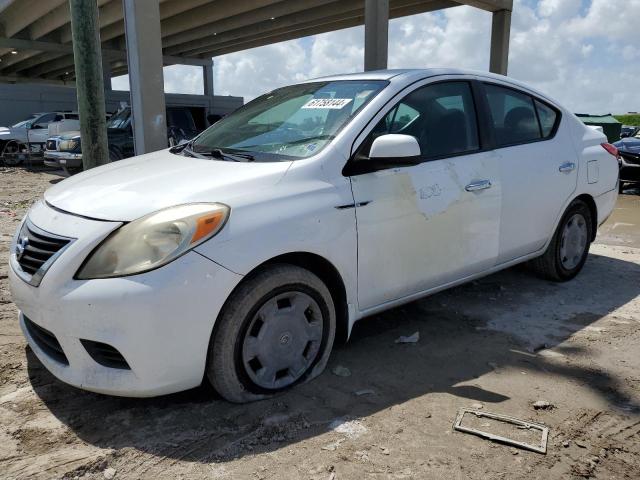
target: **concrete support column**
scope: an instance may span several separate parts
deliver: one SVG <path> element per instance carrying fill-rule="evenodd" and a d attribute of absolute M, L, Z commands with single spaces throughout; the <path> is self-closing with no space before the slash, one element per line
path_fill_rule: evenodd
<path fill-rule="evenodd" d="M 508 61 L 511 23 L 511 10 L 500 10 L 493 13 L 490 58 L 490 71 L 498 74 L 507 75 L 508 69 Z"/>
<path fill-rule="evenodd" d="M 389 14 L 389 0 L 365 0 L 365 36 L 364 71 L 386 69 L 388 61 L 388 36 Z"/>
<path fill-rule="evenodd" d="M 135 152 L 138 155 L 163 149 L 168 147 L 164 89 L 162 49 L 159 6 L 158 0 L 123 0 L 128 63 Z"/>
<path fill-rule="evenodd" d="M 211 63 L 202 67 L 203 71 L 203 75 L 204 95 L 209 96 L 214 96 L 214 91 L 213 68 L 213 60 Z"/>
<path fill-rule="evenodd" d="M 101 45 L 99 34 L 98 8 L 96 0 L 69 0 L 76 81 L 78 107 L 81 123 L 81 130 L 83 166 L 85 170 L 109 162 L 105 109 L 104 86 L 103 79 Z"/>

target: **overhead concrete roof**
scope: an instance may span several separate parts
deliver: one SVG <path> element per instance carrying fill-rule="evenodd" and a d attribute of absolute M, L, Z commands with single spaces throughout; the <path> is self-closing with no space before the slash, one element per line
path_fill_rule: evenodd
<path fill-rule="evenodd" d="M 206 65 L 212 57 L 274 43 L 364 24 L 364 0 L 159 0 L 164 61 L 165 65 L 176 64 Z M 0 0 L 0 82 L 40 81 L 53 82 L 74 80 L 74 71 L 69 6 L 69 0 Z M 104 58 L 108 61 L 114 75 L 127 73 L 122 0 L 97 0 L 100 10 L 100 31 Z M 511 10 L 513 0 L 389 0 L 391 18 L 399 17 L 454 7 L 466 4 L 489 11 Z"/>

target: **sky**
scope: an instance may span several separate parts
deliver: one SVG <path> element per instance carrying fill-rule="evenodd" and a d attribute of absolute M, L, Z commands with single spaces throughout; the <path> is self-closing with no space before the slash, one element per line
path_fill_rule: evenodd
<path fill-rule="evenodd" d="M 596 114 L 640 111 L 640 0 L 514 0 L 509 63 L 509 75 L 540 90 L 575 112 Z M 244 97 L 246 101 L 277 87 L 320 76 L 363 70 L 364 28 L 360 26 L 238 52 L 214 58 L 214 83 L 216 95 L 232 95 Z M 389 68 L 416 68 L 449 67 L 488 71 L 491 22 L 491 14 L 473 7 L 461 6 L 440 11 L 391 20 L 389 32 Z M 177 93 L 203 93 L 201 67 L 171 66 L 164 69 L 165 91 Z M 114 89 L 129 89 L 127 76 L 112 79 Z"/>

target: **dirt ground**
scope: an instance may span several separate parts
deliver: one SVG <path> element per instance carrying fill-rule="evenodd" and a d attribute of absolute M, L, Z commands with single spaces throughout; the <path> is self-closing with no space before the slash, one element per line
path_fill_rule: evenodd
<path fill-rule="evenodd" d="M 582 274 L 571 283 L 557 284 L 538 279 L 521 266 L 357 323 L 350 343 L 334 350 L 328 369 L 319 379 L 273 400 L 242 406 L 225 403 L 205 386 L 184 393 L 148 400 L 115 398 L 84 392 L 61 383 L 44 369 L 27 346 L 19 330 L 16 307 L 12 304 L 7 283 L 7 256 L 12 234 L 29 205 L 60 177 L 50 172 L 0 168 L 0 455 L 0 478 L 149 478 L 292 479 L 475 478 L 479 479 L 562 478 L 639 479 L 640 467 L 640 190 L 621 195 L 616 212 L 602 229 Z M 461 406 L 505 414 L 549 426 L 548 454 L 544 455 L 503 445 L 451 429 Z M 468 424 L 532 441 L 532 432 L 498 426 L 482 419 L 471 419 Z M 397 337 L 420 333 L 416 344 L 397 344 Z M 541 399 L 554 407 L 534 410 L 533 403 Z M 337 366 L 348 369 L 349 377 L 331 373 Z"/>

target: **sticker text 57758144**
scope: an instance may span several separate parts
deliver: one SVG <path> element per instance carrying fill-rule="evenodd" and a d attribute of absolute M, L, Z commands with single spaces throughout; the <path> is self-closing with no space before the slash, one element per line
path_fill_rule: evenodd
<path fill-rule="evenodd" d="M 301 107 L 304 109 L 341 109 L 351 102 L 351 99 L 331 98 L 318 98 L 309 100 L 306 104 Z"/>

